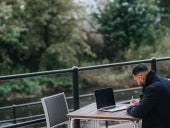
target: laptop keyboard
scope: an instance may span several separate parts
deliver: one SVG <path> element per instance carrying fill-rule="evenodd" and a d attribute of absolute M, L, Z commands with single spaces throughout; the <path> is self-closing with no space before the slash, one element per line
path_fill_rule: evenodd
<path fill-rule="evenodd" d="M 112 105 L 112 106 L 105 107 L 102 109 L 106 110 L 111 109 L 116 107 L 116 105 Z"/>

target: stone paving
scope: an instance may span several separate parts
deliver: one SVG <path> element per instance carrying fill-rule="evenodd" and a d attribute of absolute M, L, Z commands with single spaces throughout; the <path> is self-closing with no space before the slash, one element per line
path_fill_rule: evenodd
<path fill-rule="evenodd" d="M 109 124 L 108 128 L 133 128 L 134 127 L 132 122 L 128 122 L 122 121 L 116 124 Z M 81 124 L 81 128 L 94 128 L 94 121 L 86 121 L 88 122 L 84 122 Z M 106 128 L 105 123 L 104 121 L 100 121 L 99 126 L 101 128 Z"/>
<path fill-rule="evenodd" d="M 120 124 L 114 125 L 107 127 L 110 128 L 133 128 L 133 124 L 131 123 L 122 123 Z"/>

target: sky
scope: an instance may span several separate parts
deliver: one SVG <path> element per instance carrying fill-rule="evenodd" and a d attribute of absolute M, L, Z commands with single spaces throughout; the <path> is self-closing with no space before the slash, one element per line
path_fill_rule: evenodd
<path fill-rule="evenodd" d="M 105 2 L 107 0 L 76 0 L 74 1 L 86 7 L 87 14 L 90 14 L 91 12 L 96 10 L 97 9 L 97 5 L 102 5 L 102 2 Z"/>

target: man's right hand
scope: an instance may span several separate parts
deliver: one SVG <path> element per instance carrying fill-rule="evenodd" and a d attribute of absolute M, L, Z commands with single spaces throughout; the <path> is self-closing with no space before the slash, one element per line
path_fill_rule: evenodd
<path fill-rule="evenodd" d="M 130 105 L 135 105 L 139 104 L 139 99 L 133 99 L 130 101 Z"/>

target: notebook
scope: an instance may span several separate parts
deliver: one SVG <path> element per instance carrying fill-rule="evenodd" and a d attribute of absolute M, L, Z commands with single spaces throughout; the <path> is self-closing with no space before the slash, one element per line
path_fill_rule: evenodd
<path fill-rule="evenodd" d="M 115 100 L 113 90 L 113 88 L 105 88 L 103 89 L 95 90 L 95 97 L 97 109 L 103 111 L 113 112 L 123 110 L 127 108 L 127 106 L 122 104 L 117 105 L 115 104 Z"/>

